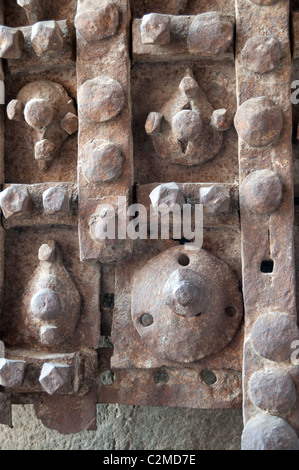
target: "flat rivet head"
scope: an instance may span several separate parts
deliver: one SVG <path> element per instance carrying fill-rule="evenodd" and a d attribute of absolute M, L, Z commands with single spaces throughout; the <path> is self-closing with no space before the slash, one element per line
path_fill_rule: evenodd
<path fill-rule="evenodd" d="M 226 51 L 232 42 L 234 33 L 233 23 L 223 15 L 217 12 L 209 12 L 198 15 L 193 21 L 190 26 L 188 34 L 188 40 L 189 48 L 192 52 L 204 55 L 217 55 Z"/>
<path fill-rule="evenodd" d="M 261 74 L 267 73 L 273 71 L 280 65 L 283 55 L 283 51 L 280 42 L 272 36 L 265 36 L 257 35 L 250 38 L 246 43 L 242 51 L 241 56 L 242 63 L 249 71 Z"/>
<path fill-rule="evenodd" d="M 265 414 L 259 414 L 248 422 L 243 430 L 242 439 L 242 450 L 299 450 L 299 441 L 296 433 L 288 423 L 282 418 Z"/>
<path fill-rule="evenodd" d="M 117 4 L 111 1 L 103 0 L 100 2 L 93 0 L 86 0 L 81 6 L 75 19 L 75 24 L 76 28 L 87 42 L 91 42 L 104 40 L 113 37 L 116 33 L 119 27 L 119 12 Z"/>
<path fill-rule="evenodd" d="M 281 204 L 283 196 L 283 185 L 278 175 L 274 172 L 270 170 L 258 170 L 260 171 L 255 171 L 248 175 L 242 184 L 240 190 L 240 199 L 242 204 L 252 212 L 261 215 L 265 215 L 273 213 Z"/>
<path fill-rule="evenodd" d="M 35 293 L 32 298 L 30 305 L 33 315 L 44 320 L 51 320 L 56 318 L 60 313 L 62 308 L 60 298 L 58 294 L 53 290 L 48 288 L 44 288 Z"/>
<path fill-rule="evenodd" d="M 125 103 L 125 97 L 123 89 L 119 82 L 109 77 L 99 77 L 92 80 L 89 80 L 82 85 L 78 94 L 79 110 L 86 119 L 99 123 L 111 120 L 117 116 L 123 108 Z"/>
<path fill-rule="evenodd" d="M 279 139 L 283 126 L 283 114 L 280 108 L 270 99 L 264 96 L 263 97 L 253 98 L 243 103 L 238 110 L 235 117 L 235 127 L 238 133 L 239 137 L 243 139 L 249 146 L 256 147 L 263 147 L 274 143 Z"/>
<path fill-rule="evenodd" d="M 148 313 L 144 313 L 140 318 L 140 320 L 142 324 L 144 327 L 148 327 L 152 325 L 154 323 L 154 319 L 152 315 Z"/>
<path fill-rule="evenodd" d="M 24 116 L 26 121 L 28 125 L 40 131 L 40 129 L 48 126 L 54 119 L 54 110 L 50 103 L 43 99 L 31 99 L 26 105 L 24 111 Z"/>
<path fill-rule="evenodd" d="M 182 110 L 175 115 L 172 120 L 172 129 L 175 136 L 177 140 L 185 142 L 191 141 L 195 139 L 200 135 L 202 128 L 202 122 L 199 113 L 195 111 L 189 110 Z"/>
<path fill-rule="evenodd" d="M 249 392 L 252 402 L 258 407 L 272 414 L 283 414 L 288 412 L 294 404 L 296 400 L 296 391 L 295 386 L 291 377 L 286 371 L 268 369 L 264 371 L 257 371 L 251 378 L 249 384 Z"/>
<path fill-rule="evenodd" d="M 296 324 L 288 315 L 276 313 L 261 316 L 254 323 L 251 334 L 251 338 L 253 346 L 257 353 L 261 356 L 272 361 L 279 362 L 290 360 L 293 350 L 291 346 L 293 342 L 299 340 L 299 332 Z"/>
<path fill-rule="evenodd" d="M 86 144 L 82 150 L 81 154 L 83 175 L 89 182 L 96 183 L 101 183 L 111 181 L 117 179 L 121 174 L 123 163 L 123 159 L 121 150 L 118 146 L 111 142 L 95 140 Z"/>

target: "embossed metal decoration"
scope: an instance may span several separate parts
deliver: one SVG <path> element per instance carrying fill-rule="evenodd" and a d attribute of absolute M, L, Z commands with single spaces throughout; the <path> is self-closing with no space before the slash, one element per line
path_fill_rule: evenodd
<path fill-rule="evenodd" d="M 190 0 L 71 0 L 46 2 L 42 0 L 0 0 L 0 94 L 5 112 L 0 115 L 0 203 L 2 214 L 0 230 L 0 423 L 12 425 L 11 404 L 33 402 L 36 414 L 44 424 L 64 434 L 96 429 L 96 403 L 238 409 L 244 406 L 243 450 L 299 449 L 298 363 L 296 355 L 299 339 L 296 304 L 296 258 L 294 250 L 294 198 L 297 217 L 298 189 L 297 141 L 291 130 L 298 127 L 298 105 L 290 102 L 290 79 L 299 75 L 299 8 L 294 1 L 290 36 L 290 0 Z M 176 235 L 184 225 L 184 210 L 189 206 L 192 229 L 198 221 L 194 208 L 203 205 L 203 246 L 192 246 L 192 233 Z M 175 209 L 181 218 L 165 237 L 161 236 L 165 213 L 175 220 Z M 111 224 L 115 230 L 115 238 L 104 237 Z M 156 220 L 155 230 L 148 222 Z"/>

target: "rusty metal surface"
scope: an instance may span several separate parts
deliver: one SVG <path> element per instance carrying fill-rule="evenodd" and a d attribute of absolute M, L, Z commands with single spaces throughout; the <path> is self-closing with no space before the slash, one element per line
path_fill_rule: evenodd
<path fill-rule="evenodd" d="M 140 18 L 145 14 L 153 12 L 164 14 L 176 15 L 179 14 L 195 15 L 211 11 L 219 11 L 225 14 L 234 15 L 234 0 L 229 0 L 224 3 L 220 0 L 210 0 L 208 3 L 204 0 L 195 0 L 192 2 L 184 0 L 170 0 L 166 2 L 163 0 L 131 0 L 131 6 L 133 17 Z"/>
<path fill-rule="evenodd" d="M 39 80 L 28 84 L 20 90 L 15 100 L 9 103 L 7 107 L 7 114 L 8 118 L 19 122 L 25 119 L 26 123 L 35 131 L 36 135 L 34 142 L 34 155 L 40 170 L 47 170 L 52 162 L 57 156 L 64 141 L 68 139 L 69 135 L 75 134 L 78 129 L 76 111 L 74 102 L 63 87 L 55 82 L 47 80 Z M 75 122 L 74 126 L 67 125 L 72 118 Z M 11 113 L 11 106 L 13 103 L 13 110 Z"/>
<path fill-rule="evenodd" d="M 245 325 L 243 383 L 245 427 L 242 440 L 243 449 L 298 449 L 298 438 L 292 427 L 298 432 L 298 405 L 291 398 L 281 412 L 274 410 L 282 399 L 266 378 L 271 370 L 281 379 L 287 371 L 291 374 L 290 343 L 298 337 L 296 319 L 293 232 L 293 196 L 291 130 L 291 103 L 289 97 L 289 83 L 291 71 L 289 37 L 288 33 L 289 1 L 267 2 L 268 7 L 263 8 L 264 2 L 255 2 L 250 5 L 244 0 L 237 0 L 237 45 L 236 68 L 238 80 L 238 111 L 235 122 L 239 137 L 240 182 L 240 201 L 242 233 L 243 289 L 245 308 Z M 284 52 L 281 62 L 268 74 L 253 71 L 248 74 L 248 58 L 244 59 L 243 49 L 249 39 L 264 32 L 263 26 L 267 24 L 267 33 L 279 41 Z M 267 402 L 256 400 L 254 391 L 258 385 L 263 395 L 268 395 Z M 274 267 L 267 273 L 263 272 L 262 265 L 263 260 L 272 260 Z M 277 119 L 272 122 L 273 113 L 277 113 Z M 270 352 L 274 347 L 276 354 Z M 279 414 L 280 418 L 272 417 Z M 288 380 L 293 383 L 289 375 Z"/>
<path fill-rule="evenodd" d="M 113 199 L 117 201 L 117 196 L 126 196 L 126 205 L 130 204 L 133 181 L 133 155 L 131 129 L 131 97 L 129 47 L 130 8 L 128 0 L 121 0 L 111 10 L 107 1 L 100 5 L 96 1 L 78 2 L 78 10 L 76 18 L 77 32 L 77 66 L 79 123 L 80 121 L 78 170 L 79 182 L 79 226 L 80 254 L 81 260 L 89 260 L 114 261 L 129 255 L 132 249 L 131 240 L 121 241 L 120 246 L 112 250 L 105 241 L 98 240 L 94 232 L 101 223 L 100 209 L 97 213 L 97 208 L 102 204 L 111 204 Z M 123 163 L 116 175 L 113 171 L 105 178 L 106 184 L 102 183 L 101 175 L 96 178 L 98 172 L 97 168 L 105 164 L 105 159 L 111 159 L 111 153 L 106 151 L 102 144 L 109 144 L 114 147 L 114 152 L 119 150 Z M 99 32 L 98 41 L 93 34 L 92 23 L 90 23 L 90 15 L 95 15 L 95 30 Z M 87 175 L 88 168 L 95 175 L 91 182 Z M 87 161 L 83 164 L 87 154 L 93 157 Z M 93 148 L 87 148 L 92 140 Z M 106 36 L 102 34 L 102 30 L 106 31 Z M 97 61 L 93 62 L 96 55 Z"/>
<path fill-rule="evenodd" d="M 299 12 L 297 11 L 293 11 L 292 14 L 292 58 L 294 59 L 298 59 L 299 57 L 299 53 L 298 49 L 299 45 L 298 39 L 299 41 Z"/>
<path fill-rule="evenodd" d="M 223 135 L 221 130 L 212 125 L 212 121 L 215 111 L 208 101 L 205 94 L 196 81 L 192 70 L 188 69 L 174 94 L 170 99 L 159 111 L 159 113 L 150 113 L 145 124 L 146 131 L 150 136 L 153 142 L 154 148 L 161 159 L 176 164 L 187 166 L 201 165 L 210 160 L 218 154 L 222 146 L 223 140 Z M 158 126 L 148 122 L 153 119 L 153 114 L 158 115 Z"/>
<path fill-rule="evenodd" d="M 105 280 L 102 293 L 111 292 L 116 294 L 113 312 L 113 324 L 112 339 L 110 339 L 111 329 L 111 305 L 106 301 L 102 310 L 102 332 L 104 336 L 99 350 L 98 399 L 103 402 L 158 406 L 183 406 L 193 408 L 240 408 L 242 397 L 241 388 L 241 372 L 243 333 L 242 326 L 231 344 L 219 353 L 194 363 L 182 364 L 164 360 L 158 361 L 153 353 L 153 348 L 148 347 L 141 339 L 134 326 L 130 313 L 131 293 L 136 269 L 134 260 L 138 260 L 137 271 L 141 270 L 147 259 L 151 260 L 168 247 L 174 246 L 173 242 L 153 242 L 148 244 L 146 254 L 142 243 L 135 244 L 132 260 L 117 267 L 115 282 L 112 267 L 103 271 L 102 275 Z M 240 241 L 238 228 L 230 231 L 206 229 L 204 248 L 212 251 L 225 260 L 229 259 L 230 265 L 240 278 L 240 262 L 238 248 Z M 114 350 L 110 341 L 114 340 Z M 121 334 L 126 330 L 126 335 Z"/>
<path fill-rule="evenodd" d="M 158 242 L 148 242 L 147 253 L 144 253 L 143 246 L 139 243 L 135 244 L 134 252 L 135 262 L 129 261 L 117 267 L 115 284 L 118 295 L 115 300 L 115 307 L 113 313 L 113 319 L 112 340 L 114 344 L 114 350 L 111 364 L 113 369 L 126 369 L 134 367 L 141 368 L 168 366 L 179 368 L 186 367 L 178 362 L 172 361 L 155 353 L 155 349 L 142 340 L 133 323 L 130 312 L 132 290 L 136 271 L 140 272 L 148 260 L 152 260 L 158 253 L 165 250 L 166 242 Z M 241 353 L 243 333 L 241 328 L 232 342 L 221 353 L 213 355 L 198 362 L 192 362 L 188 364 L 188 368 L 197 369 L 204 368 L 213 370 L 230 368 L 236 370 L 240 370 L 241 362 Z M 233 253 L 240 242 L 238 232 L 227 233 L 225 229 L 221 231 L 216 229 L 216 233 L 210 234 L 208 229 L 204 236 L 205 241 L 204 248 L 210 250 L 214 244 L 214 252 L 224 260 L 228 260 L 234 271 L 241 261 L 237 256 L 234 260 Z M 158 292 L 164 286 L 154 281 L 153 286 Z M 184 252 L 183 248 L 177 247 L 175 251 Z M 174 243 L 168 242 L 169 249 Z M 123 335 L 122 331 L 127 331 L 128 335 Z M 164 256 L 168 256 L 167 251 Z M 232 245 L 234 239 L 234 247 Z"/>
<path fill-rule="evenodd" d="M 111 360 L 112 348 L 102 348 L 100 358 L 98 380 L 98 401 L 106 403 L 123 403 L 136 406 L 164 406 L 194 408 L 209 409 L 237 409 L 241 408 L 242 398 L 241 384 L 242 378 L 240 366 L 231 368 L 225 361 L 219 365 L 219 361 L 204 361 L 196 368 L 181 368 L 161 367 L 146 369 L 127 368 L 117 369 L 111 375 Z M 238 348 L 231 352 L 231 356 L 237 355 Z M 238 343 L 241 349 L 242 338 Z"/>
<path fill-rule="evenodd" d="M 0 423 L 12 427 L 12 417 L 11 400 L 10 396 L 1 392 L 0 399 Z"/>
<path fill-rule="evenodd" d="M 34 403 L 38 417 L 48 426 L 64 433 L 96 428 L 96 407 L 95 374 L 98 362 L 96 349 L 100 339 L 100 266 L 79 263 L 77 220 L 77 121 L 75 104 L 77 93 L 74 30 L 74 19 L 77 2 L 69 1 L 56 7 L 48 2 L 43 11 L 28 11 L 28 24 L 25 11 L 15 2 L 6 2 L 6 25 L 18 28 L 19 33 L 26 36 L 21 58 L 9 60 L 6 81 L 6 147 L 5 184 L 1 193 L 2 223 L 6 235 L 0 239 L 5 245 L 5 264 L 2 277 L 5 293 L 0 327 L 5 346 L 4 356 L 0 361 L 0 374 L 1 392 L 5 391 L 0 419 L 11 425 L 9 403 Z M 36 25 L 37 19 L 43 22 Z"/>
<path fill-rule="evenodd" d="M 15 200 L 12 207 L 9 197 L 7 201 L 7 207 L 10 216 L 7 219 L 4 214 L 3 226 L 7 229 L 18 226 L 53 225 L 59 225 L 62 220 L 64 225 L 77 226 L 77 185 L 70 183 L 41 183 L 43 184 L 21 185 L 23 189 L 27 189 L 28 197 L 30 201 L 28 212 L 19 211 L 19 207 L 15 207 Z M 3 195 L 5 195 L 5 189 L 12 187 L 5 184 L 1 196 L 1 202 L 2 210 L 5 211 L 5 205 L 3 199 Z M 65 209 L 61 203 L 60 194 L 66 199 L 67 203 Z M 13 185 L 13 188 L 18 188 L 20 185 Z M 55 188 L 56 198 L 53 192 Z M 52 193 L 49 194 L 49 189 Z"/>
<path fill-rule="evenodd" d="M 24 44 L 21 57 L 16 60 L 11 60 L 7 56 L 9 72 L 12 74 L 22 73 L 23 69 L 29 66 L 36 72 L 40 72 L 50 70 L 56 66 L 57 62 L 57 54 L 52 55 L 42 54 L 37 55 L 33 46 L 32 37 L 32 26 L 25 26 L 17 29 L 22 32 L 24 39 Z M 56 22 L 61 32 L 62 40 L 62 46 L 58 53 L 60 56 L 59 60 L 63 61 L 66 66 L 74 66 L 75 64 L 74 44 L 75 38 L 73 24 L 65 20 L 61 20 Z"/>
<path fill-rule="evenodd" d="M 38 418 L 47 426 L 58 431 L 63 434 L 70 434 L 82 431 L 83 430 L 96 430 L 96 390 L 95 386 L 82 396 L 75 395 L 71 396 L 61 396 L 59 400 L 55 397 L 44 395 L 38 398 L 34 403 L 35 411 Z"/>
<path fill-rule="evenodd" d="M 239 290 L 237 280 L 227 266 L 205 251 L 196 249 L 186 250 L 179 247 L 167 251 L 151 260 L 135 277 L 132 291 L 131 312 L 133 322 L 138 333 L 156 357 L 165 364 L 169 361 L 184 363 L 193 363 L 202 358 L 211 356 L 229 344 L 236 334 L 242 317 L 242 300 Z M 117 340 L 112 334 L 112 340 L 117 344 Z"/>
<path fill-rule="evenodd" d="M 227 115 L 233 117 L 235 110 L 235 89 L 233 60 L 226 63 L 208 58 L 204 63 L 198 56 L 196 61 L 186 63 L 176 62 L 176 46 L 171 40 L 169 45 L 147 45 L 149 55 L 142 58 L 142 63 L 137 63 L 137 55 L 132 71 L 132 92 L 135 177 L 138 183 L 135 200 L 148 208 L 151 201 L 154 207 L 163 202 L 163 187 L 169 200 L 170 181 L 173 186 L 173 201 L 198 203 L 200 199 L 205 202 L 204 235 L 204 247 L 228 263 L 239 277 L 240 262 L 239 253 L 240 234 L 237 207 L 238 194 L 233 184 L 237 180 L 238 170 L 236 152 L 236 133 L 227 122 L 221 123 L 221 113 L 212 114 L 214 110 L 228 110 Z M 147 261 L 151 263 L 154 256 L 162 251 L 167 259 L 166 245 L 135 242 L 132 259 L 116 266 L 115 295 L 115 305 L 112 324 L 112 340 L 114 347 L 111 363 L 115 379 L 102 385 L 104 397 L 115 394 L 127 403 L 133 403 L 130 393 L 133 386 L 140 382 L 141 386 L 134 390 L 135 402 L 142 404 L 177 404 L 177 393 L 183 394 L 186 406 L 211 406 L 211 391 L 217 403 L 223 389 L 222 406 L 239 406 L 240 391 L 230 386 L 230 376 L 239 377 L 243 333 L 241 328 L 232 342 L 220 353 L 187 365 L 167 360 L 164 356 L 159 359 L 154 347 L 149 345 L 138 335 L 130 314 L 134 277 L 138 280 Z M 191 101 L 195 110 L 203 113 L 205 127 L 201 134 L 201 139 L 207 139 L 206 129 L 213 123 L 219 130 L 230 129 L 218 139 L 225 142 L 219 153 L 206 164 L 202 165 L 199 158 L 188 167 L 181 153 L 175 161 L 168 144 L 175 145 L 175 139 L 181 137 L 182 128 L 188 129 L 189 121 L 178 126 L 174 139 L 165 140 L 165 135 L 170 135 L 169 126 L 176 113 L 181 111 Z M 132 11 L 140 17 L 150 12 L 167 13 L 162 2 L 154 5 L 144 3 L 143 12 L 139 8 L 138 2 L 132 2 Z M 196 14 L 211 10 L 202 2 L 196 2 L 186 13 Z M 133 22 L 133 47 L 143 47 L 137 40 L 141 37 L 136 25 L 142 20 Z M 214 3 L 215 10 L 234 15 L 233 4 L 221 6 Z M 150 278 L 153 291 L 160 292 L 162 287 L 154 276 L 144 279 L 146 286 Z M 206 387 L 202 379 L 198 379 L 207 369 L 215 382 Z M 163 65 L 152 61 L 158 49 L 167 60 Z M 102 312 L 106 331 L 109 335 L 110 317 L 108 309 Z M 164 119 L 164 108 L 170 109 L 166 102 L 175 104 L 173 114 Z M 157 373 L 159 377 L 172 377 L 167 381 L 156 386 L 153 380 Z M 166 262 L 156 264 L 166 273 L 170 268 Z M 183 194 L 175 196 L 175 184 L 180 188 Z M 168 41 L 167 34 L 163 33 L 158 42 Z M 101 365 L 101 372 L 105 374 L 109 370 L 108 366 Z M 188 387 L 183 387 L 183 376 L 188 380 Z M 162 153 L 154 140 L 160 139 Z M 142 292 L 148 290 L 143 286 L 139 289 L 142 302 Z M 150 323 L 151 319 L 147 314 L 143 320 Z M 197 387 L 200 391 L 200 403 L 196 391 Z M 220 92 L 221 87 L 225 87 L 225 93 Z M 177 17 L 176 22 L 186 21 Z M 153 367 L 155 371 L 143 369 Z M 163 394 L 159 396 L 158 386 Z M 193 135 L 185 135 L 192 140 Z M 211 90 L 215 86 L 216 94 Z M 229 388 L 230 394 L 225 396 Z M 205 184 L 191 184 L 201 182 Z M 221 190 L 223 195 L 219 198 Z"/>
<path fill-rule="evenodd" d="M 144 16 L 142 20 L 138 19 L 134 20 L 133 25 L 133 60 L 142 62 L 173 61 L 208 58 L 212 58 L 218 60 L 231 60 L 233 52 L 231 45 L 233 38 L 234 17 L 222 15 L 218 12 L 206 12 L 197 17 L 180 15 L 180 16 L 161 15 L 152 13 Z M 167 23 L 166 29 L 168 34 L 167 39 L 161 40 L 162 35 L 160 29 L 160 25 L 164 18 Z M 151 32 L 155 30 L 159 32 L 158 37 L 147 35 L 147 30 Z"/>
<path fill-rule="evenodd" d="M 178 182 L 177 185 L 181 190 L 185 201 L 192 204 L 203 204 L 203 210 L 204 214 L 203 223 L 204 227 L 217 227 L 232 226 L 239 227 L 240 220 L 238 211 L 239 207 L 239 196 L 238 185 L 233 183 L 222 184 L 216 183 L 212 185 L 207 183 L 191 184 Z M 143 205 L 147 210 L 148 220 L 150 213 L 150 202 L 155 207 L 154 202 L 149 198 L 152 192 L 161 185 L 153 183 L 154 184 L 138 185 L 136 189 L 138 203 Z M 140 221 L 145 223 L 142 213 L 140 215 Z M 194 223 L 194 215 L 192 212 L 192 223 Z M 224 196 L 225 201 L 221 199 Z M 159 202 L 163 201 L 163 197 Z"/>
<path fill-rule="evenodd" d="M 168 159 L 161 158 L 154 149 L 151 136 L 146 134 L 145 123 L 150 112 L 159 112 L 162 105 L 167 103 L 177 92 L 181 83 L 191 63 L 179 63 L 159 63 L 155 64 L 141 63 L 134 64 L 132 71 L 132 95 L 133 117 L 134 152 L 135 179 L 138 183 L 143 184 L 158 182 L 170 182 L 174 181 L 190 183 L 206 182 L 215 183 L 233 182 L 238 180 L 238 165 L 236 131 L 233 127 L 225 132 L 223 145 L 217 155 L 205 165 L 198 165 L 190 167 L 181 165 L 178 167 L 169 163 Z M 235 81 L 234 62 L 216 64 L 212 61 L 207 67 L 197 62 L 192 63 L 192 70 L 206 97 L 211 106 L 216 110 L 224 108 L 228 110 L 229 115 L 233 117 L 236 110 Z"/>
<path fill-rule="evenodd" d="M 2 221 L 0 231 L 0 292 L 3 306 L 0 321 L 0 337 L 5 343 L 4 357 L 0 358 L 0 422 L 11 425 L 11 403 L 33 403 L 42 423 L 63 433 L 96 429 L 96 402 L 200 408 L 240 408 L 242 400 L 242 374 L 245 429 L 243 435 L 243 448 L 298 448 L 298 367 L 290 363 L 290 342 L 299 339 L 296 314 L 293 236 L 293 188 L 291 134 L 289 0 L 192 0 L 70 0 L 55 2 L 6 0 L 4 17 L 0 1 L 0 60 L 4 60 L 6 103 L 0 118 L 0 164 Z M 183 237 L 175 237 L 174 226 L 169 240 L 100 239 L 122 195 L 125 209 L 132 203 L 142 204 L 148 213 L 139 214 L 139 224 L 149 222 L 150 205 L 156 214 L 165 207 L 203 204 L 203 247 L 187 251 Z M 297 11 L 293 15 L 293 78 L 298 68 Z M 298 109 L 294 106 L 294 129 L 298 124 Z M 243 318 L 243 293 L 245 308 L 245 333 Z M 298 160 L 298 145 L 293 146 Z"/>
<path fill-rule="evenodd" d="M 27 124 L 25 120 L 19 121 L 10 120 L 6 116 L 5 127 L 5 182 L 16 184 L 30 184 L 54 182 L 66 182 L 77 183 L 77 170 L 76 166 L 77 154 L 77 133 L 70 136 L 62 143 L 60 150 L 54 160 L 52 160 L 49 171 L 44 170 L 39 168 L 32 171 L 33 164 L 37 165 L 35 161 L 34 150 L 37 139 L 36 131 Z M 11 75 L 6 75 L 6 94 L 7 104 L 12 100 L 14 100 L 22 88 L 36 79 L 41 80 L 50 80 L 63 86 L 72 98 L 76 100 L 76 71 L 75 67 L 63 67 L 63 62 L 61 68 L 57 70 L 53 68 L 49 71 L 39 73 L 32 78 L 29 73 L 19 74 L 15 80 Z M 16 139 L 15 135 L 22 135 L 25 139 Z M 18 158 L 17 165 L 15 155 L 22 155 L 22 158 Z"/>
<path fill-rule="evenodd" d="M 78 237 L 76 228 L 66 227 L 62 229 L 57 225 L 55 228 L 50 229 L 39 227 L 32 228 L 12 229 L 6 232 L 6 243 L 5 247 L 6 259 L 5 275 L 6 291 L 3 312 L 1 318 L 1 328 L 3 340 L 13 347 L 29 347 L 36 343 L 31 336 L 26 325 L 27 317 L 22 300 L 23 294 L 28 292 L 30 281 L 39 263 L 38 254 L 40 247 L 51 239 L 56 241 L 62 256 L 63 263 L 82 299 L 88 298 L 89 302 L 81 302 L 81 315 L 74 334 L 64 345 L 63 352 L 71 351 L 72 349 L 86 346 L 96 348 L 98 344 L 100 317 L 99 319 L 99 295 L 100 275 L 98 266 L 78 263 Z M 88 282 L 91 277 L 94 283 Z"/>

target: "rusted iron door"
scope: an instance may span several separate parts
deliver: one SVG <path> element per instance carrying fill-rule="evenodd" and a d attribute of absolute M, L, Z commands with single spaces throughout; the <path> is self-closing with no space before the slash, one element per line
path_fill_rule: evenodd
<path fill-rule="evenodd" d="M 299 338 L 295 300 L 294 221 L 291 78 L 292 73 L 288 0 L 165 0 L 78 0 L 54 1 L 32 0 L 8 0 L 1 6 L 0 50 L 4 88 L 1 121 L 1 243 L 2 295 L 0 374 L 1 422 L 11 425 L 11 403 L 34 403 L 37 415 L 48 426 L 64 433 L 96 428 L 96 403 L 174 406 L 197 408 L 237 408 L 244 407 L 244 431 L 242 439 L 243 449 L 299 449 L 297 344 Z M 177 207 L 181 210 L 203 206 L 203 247 L 191 246 L 192 238 L 174 224 L 168 237 L 155 237 L 149 222 L 156 213 L 158 225 L 162 225 L 161 210 Z M 297 14 L 294 10 L 293 76 L 296 80 Z M 101 235 L 113 224 L 117 235 L 109 240 Z M 132 232 L 128 229 L 137 210 L 139 217 Z M 192 224 L 199 222 L 193 212 Z"/>

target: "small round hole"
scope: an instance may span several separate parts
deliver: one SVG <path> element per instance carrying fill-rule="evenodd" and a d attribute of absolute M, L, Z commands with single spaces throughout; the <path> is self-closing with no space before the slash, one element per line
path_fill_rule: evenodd
<path fill-rule="evenodd" d="M 169 377 L 167 372 L 164 370 L 160 370 L 155 374 L 154 379 L 155 383 L 167 383 L 169 381 Z"/>
<path fill-rule="evenodd" d="M 217 382 L 217 378 L 214 372 L 209 370 L 202 370 L 201 374 L 202 378 L 207 385 L 212 385 L 216 383 Z"/>
<path fill-rule="evenodd" d="M 181 254 L 178 259 L 178 263 L 182 266 L 188 266 L 190 263 L 190 259 L 187 255 L 183 254 Z"/>
<path fill-rule="evenodd" d="M 233 306 L 229 306 L 225 308 L 225 313 L 228 317 L 232 317 L 231 318 L 235 316 L 237 312 L 235 308 Z"/>
<path fill-rule="evenodd" d="M 107 370 L 103 372 L 100 377 L 103 385 L 112 385 L 114 382 L 116 378 L 114 372 L 111 370 Z"/>
<path fill-rule="evenodd" d="M 154 319 L 152 315 L 148 313 L 144 313 L 140 318 L 140 320 L 141 324 L 145 327 L 148 327 L 152 325 L 154 323 Z"/>

